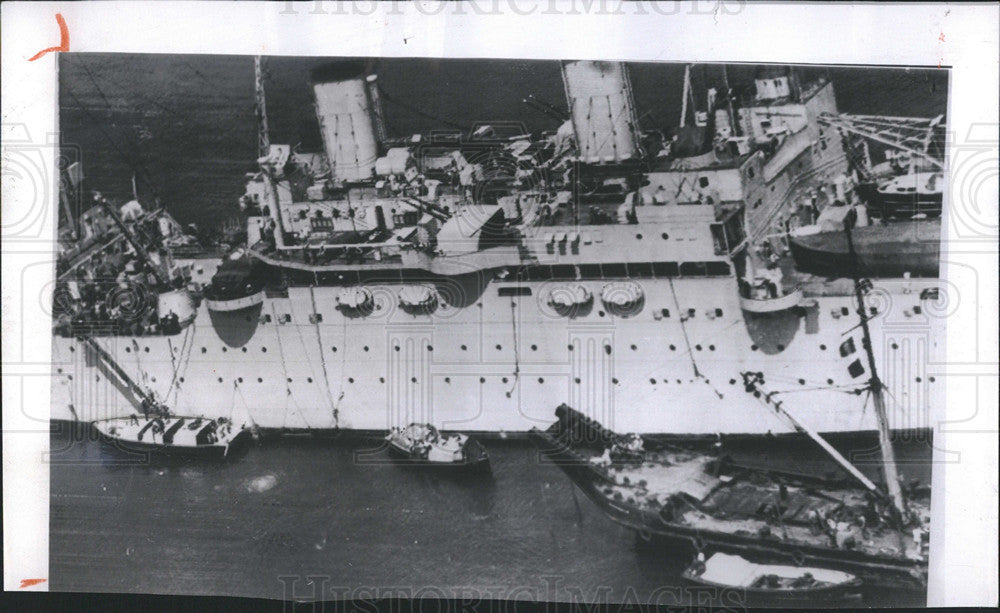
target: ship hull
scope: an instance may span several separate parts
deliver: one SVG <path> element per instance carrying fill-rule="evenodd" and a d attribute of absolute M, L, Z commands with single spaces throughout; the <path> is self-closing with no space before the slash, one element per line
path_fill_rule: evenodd
<path fill-rule="evenodd" d="M 265 431 L 380 432 L 415 422 L 471 433 L 521 433 L 550 422 L 551 408 L 565 402 L 619 431 L 690 436 L 782 434 L 788 429 L 738 384 L 743 370 L 761 371 L 791 391 L 787 405 L 808 426 L 820 432 L 865 432 L 877 429 L 871 411 L 865 411 L 864 395 L 846 394 L 839 386 L 860 385 L 863 380 L 852 378 L 837 351 L 855 308 L 849 291 L 835 296 L 817 296 L 811 315 L 798 307 L 780 313 L 754 314 L 741 311 L 735 278 L 638 279 L 645 300 L 628 313 L 612 311 L 599 298 L 604 281 L 581 281 L 595 296 L 594 304 L 568 314 L 555 312 L 544 300 L 556 281 L 513 283 L 490 278 L 439 287 L 440 305 L 432 312 L 415 312 L 398 306 L 399 285 L 369 285 L 377 306 L 367 315 L 336 309 L 337 287 L 290 288 L 287 297 L 270 298 L 242 312 L 214 313 L 201 304 L 193 323 L 174 336 L 100 337 L 96 339 L 129 376 L 179 413 L 232 418 L 237 425 L 255 426 Z M 892 296 L 887 310 L 871 320 L 879 367 L 908 377 L 886 377 L 895 398 L 903 400 L 888 414 L 894 430 L 920 431 L 930 427 L 930 412 L 943 403 L 943 386 L 925 373 L 926 364 L 943 359 L 944 321 L 923 304 L 921 288 L 939 285 L 939 281 L 878 281 L 876 290 Z M 53 345 L 52 420 L 89 421 L 131 414 L 133 408 L 114 376 L 75 339 L 55 335 Z"/>
<path fill-rule="evenodd" d="M 926 562 L 890 555 L 871 555 L 856 551 L 787 542 L 777 539 L 766 539 L 750 534 L 737 534 L 711 530 L 665 521 L 657 512 L 614 501 L 603 495 L 600 490 L 601 484 L 589 462 L 568 446 L 541 430 L 533 430 L 531 434 L 532 440 L 570 479 L 575 485 L 613 521 L 635 532 L 639 539 L 682 555 L 692 555 L 700 551 L 722 552 L 770 562 L 819 567 L 850 573 L 858 578 L 865 586 L 897 589 L 918 592 L 926 589 L 927 575 Z"/>
<path fill-rule="evenodd" d="M 881 225 L 856 228 L 852 233 L 862 274 L 872 276 L 902 276 L 906 273 L 923 277 L 937 277 L 939 273 L 941 224 L 939 220 L 901 221 Z M 822 232 L 815 234 L 790 238 L 791 251 L 797 267 L 803 271 L 824 275 L 843 276 L 844 272 L 850 270 L 850 256 L 848 252 L 846 238 L 843 232 Z"/>

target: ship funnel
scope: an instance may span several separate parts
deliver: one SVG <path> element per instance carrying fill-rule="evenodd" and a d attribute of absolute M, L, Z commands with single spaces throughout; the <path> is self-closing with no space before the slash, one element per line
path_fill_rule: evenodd
<path fill-rule="evenodd" d="M 322 66 L 312 71 L 312 78 L 317 116 L 327 158 L 336 179 L 349 182 L 367 180 L 373 176 L 378 150 L 375 120 L 366 79 L 366 68 L 364 62 L 346 61 Z"/>
<path fill-rule="evenodd" d="M 589 163 L 607 163 L 622 162 L 640 157 L 638 125 L 631 85 L 625 64 L 620 62 L 582 61 L 568 61 L 562 63 L 562 73 L 567 100 L 581 162 Z"/>

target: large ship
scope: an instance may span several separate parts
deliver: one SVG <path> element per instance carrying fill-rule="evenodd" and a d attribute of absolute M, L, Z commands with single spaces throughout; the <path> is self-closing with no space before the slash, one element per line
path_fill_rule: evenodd
<path fill-rule="evenodd" d="M 440 133 L 390 140 L 382 118 L 378 78 L 356 62 L 341 62 L 313 71 L 313 88 L 324 153 L 304 153 L 268 140 L 263 83 L 258 60 L 259 170 L 250 177 L 241 203 L 246 212 L 246 242 L 222 257 L 189 252 L 150 262 L 138 238 L 127 239 L 143 271 L 163 270 L 163 279 L 118 274 L 99 292 L 100 275 L 61 275 L 62 299 L 53 342 L 53 419 L 87 421 L 125 415 L 131 410 L 114 373 L 103 370 L 77 334 L 80 326 L 138 383 L 179 413 L 242 419 L 263 430 L 382 431 L 415 422 L 472 433 L 515 433 L 550 424 L 551 407 L 565 403 L 617 431 L 685 436 L 782 432 L 783 425 L 742 394 L 741 371 L 763 372 L 779 394 L 795 394 L 799 420 L 818 432 L 875 431 L 875 420 L 859 387 L 865 372 L 852 336 L 853 284 L 800 274 L 779 256 L 795 202 L 847 170 L 841 135 L 819 123 L 818 116 L 836 112 L 833 84 L 822 78 L 804 84 L 791 69 L 769 69 L 757 75 L 753 96 L 710 90 L 700 103 L 685 77 L 681 123 L 672 140 L 641 132 L 626 65 L 612 62 L 563 61 L 567 119 L 555 132 L 533 136 L 503 124 L 481 125 L 462 137 Z M 924 368 L 943 357 L 943 304 L 937 279 L 885 278 L 872 280 L 867 302 L 879 369 L 893 374 L 888 420 L 895 430 L 926 430 L 931 409 L 943 403 L 943 388 Z M 132 296 L 109 311 L 104 305 L 109 294 Z"/>

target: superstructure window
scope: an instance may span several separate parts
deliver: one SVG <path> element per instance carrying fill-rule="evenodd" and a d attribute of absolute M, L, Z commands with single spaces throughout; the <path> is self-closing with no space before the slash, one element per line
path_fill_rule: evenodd
<path fill-rule="evenodd" d="M 677 277 L 679 273 L 679 268 L 677 262 L 655 262 L 653 265 L 653 269 L 654 275 L 658 278 L 668 278 Z"/>
<path fill-rule="evenodd" d="M 642 262 L 640 263 L 628 263 L 627 266 L 628 276 L 632 278 L 649 278 L 653 277 L 653 264 L 649 262 Z"/>

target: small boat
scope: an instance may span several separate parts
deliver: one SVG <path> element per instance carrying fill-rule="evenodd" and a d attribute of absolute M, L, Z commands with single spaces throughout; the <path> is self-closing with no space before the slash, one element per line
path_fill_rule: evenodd
<path fill-rule="evenodd" d="M 226 459 L 235 447 L 245 441 L 250 434 L 249 430 L 235 427 L 231 421 L 225 418 L 211 419 L 200 417 L 160 416 L 141 417 L 134 414 L 130 416 L 93 421 L 92 424 L 105 442 L 127 452 L 142 452 L 174 456 L 183 456 L 221 460 Z"/>
<path fill-rule="evenodd" d="M 940 217 L 942 211 L 944 176 L 941 171 L 928 171 L 926 172 L 914 172 L 896 177 L 879 187 L 876 193 L 875 204 L 872 208 L 872 214 L 884 219 L 899 218 L 909 218 L 920 213 L 929 217 Z"/>
<path fill-rule="evenodd" d="M 489 470 L 489 458 L 481 444 L 465 435 L 458 433 L 447 435 L 440 433 L 433 425 L 413 423 L 404 428 L 394 428 L 385 438 L 389 443 L 390 454 L 424 465 L 460 467 L 481 470 Z"/>
<path fill-rule="evenodd" d="M 745 597 L 748 604 L 769 601 L 837 601 L 860 597 L 861 580 L 847 572 L 815 567 L 753 563 L 739 556 L 716 552 L 705 561 L 700 553 L 697 560 L 682 573 L 682 578 L 695 585 L 713 588 L 738 590 Z"/>

